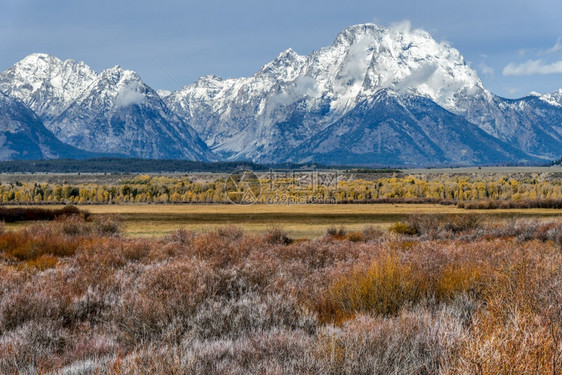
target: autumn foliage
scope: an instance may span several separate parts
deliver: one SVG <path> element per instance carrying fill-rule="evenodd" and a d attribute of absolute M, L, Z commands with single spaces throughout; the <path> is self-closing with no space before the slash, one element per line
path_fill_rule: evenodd
<path fill-rule="evenodd" d="M 531 207 L 560 208 L 562 200 L 562 182 L 557 176 L 550 173 L 534 174 L 520 174 L 516 173 L 456 175 L 452 173 L 410 175 L 402 174 L 393 177 L 372 175 L 370 179 L 363 179 L 361 174 L 341 174 L 333 184 L 314 183 L 315 179 L 281 178 L 261 172 L 256 193 L 256 203 L 339 203 L 343 204 L 380 203 L 395 203 L 458 204 L 466 208 L 524 208 Z M 224 176 L 203 181 L 197 180 L 192 176 L 161 176 L 137 175 L 131 178 L 124 177 L 111 184 L 91 182 L 75 183 L 64 180 L 53 182 L 34 182 L 16 181 L 0 185 L 0 203 L 11 204 L 27 204 L 31 203 L 54 204 L 73 203 L 90 204 L 145 203 L 230 203 L 229 196 L 237 193 L 232 189 L 236 186 L 228 183 Z M 336 177 L 335 172 L 323 172 Z"/>

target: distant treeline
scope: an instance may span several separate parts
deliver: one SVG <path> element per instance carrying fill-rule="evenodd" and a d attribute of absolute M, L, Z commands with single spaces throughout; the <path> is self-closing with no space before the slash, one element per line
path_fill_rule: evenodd
<path fill-rule="evenodd" d="M 535 200 L 562 200 L 562 179 L 549 179 L 544 176 L 519 176 L 515 179 L 505 176 L 469 176 L 429 175 L 421 178 L 413 176 L 399 177 L 382 175 L 374 179 L 355 178 L 350 180 L 323 180 L 316 178 L 301 178 L 297 175 L 274 175 L 264 173 L 259 181 L 251 181 L 254 185 L 241 182 L 235 184 L 232 179 L 221 176 L 205 181 L 199 181 L 191 176 L 157 176 L 146 174 L 126 177 L 114 184 L 86 183 L 77 184 L 44 182 L 40 183 L 20 181 L 0 184 L 0 203 L 5 204 L 69 204 L 74 203 L 89 204 L 150 203 L 220 203 L 248 198 L 253 203 L 390 203 L 427 203 L 452 204 L 465 201 L 498 201 L 531 202 Z"/>
<path fill-rule="evenodd" d="M 259 171 L 267 171 L 274 166 L 243 161 L 237 162 L 206 162 L 183 160 L 164 160 L 142 159 L 108 158 L 95 158 L 83 160 L 65 159 L 30 161 L 26 160 L 8 161 L 0 162 L 0 172 L 5 173 L 152 173 L 175 172 L 204 172 L 227 173 L 241 169 Z M 300 165 L 289 164 L 276 166 L 276 168 L 298 168 L 303 167 Z"/>
<path fill-rule="evenodd" d="M 207 162 L 183 160 L 130 159 L 126 158 L 95 158 L 83 160 L 66 159 L 46 160 L 20 160 L 0 162 L 0 173 L 151 173 L 170 173 L 174 172 L 185 173 L 195 172 L 230 173 L 239 170 L 250 170 L 258 172 L 268 171 L 272 169 L 278 170 L 305 169 L 336 169 L 345 170 L 351 173 L 396 173 L 401 171 L 394 169 L 371 169 L 367 168 L 353 169 L 348 166 L 327 166 L 316 164 L 296 164 L 292 163 L 272 164 L 259 164 L 247 161 L 217 162 Z"/>
<path fill-rule="evenodd" d="M 378 168 L 374 169 L 366 168 L 352 168 L 350 169 L 345 169 L 345 172 L 350 173 L 362 174 L 377 173 L 401 173 L 402 171 L 398 169 L 386 168 Z"/>

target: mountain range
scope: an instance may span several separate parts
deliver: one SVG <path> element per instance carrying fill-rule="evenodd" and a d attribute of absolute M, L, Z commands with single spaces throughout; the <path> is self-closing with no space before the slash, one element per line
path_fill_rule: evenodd
<path fill-rule="evenodd" d="M 332 45 L 302 56 L 289 48 L 251 77 L 223 79 L 210 74 L 174 92 L 156 91 L 144 83 L 138 74 L 118 66 L 96 73 L 83 62 L 64 60 L 45 54 L 31 54 L 0 74 L 0 141 L 4 139 L 0 154 L 1 159 L 76 157 L 104 154 L 160 159 L 221 160 L 248 160 L 265 163 L 281 162 L 366 165 L 417 166 L 516 164 L 544 163 L 562 157 L 562 90 L 546 95 L 535 94 L 519 99 L 505 99 L 490 93 L 457 49 L 446 43 L 438 43 L 425 31 L 399 27 L 384 28 L 371 24 L 350 26 L 339 34 Z"/>

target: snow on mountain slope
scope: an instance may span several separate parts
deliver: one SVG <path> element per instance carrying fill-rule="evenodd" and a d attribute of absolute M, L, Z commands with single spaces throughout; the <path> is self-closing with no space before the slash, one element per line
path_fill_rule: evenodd
<path fill-rule="evenodd" d="M 490 134 L 530 154 L 544 158 L 557 159 L 562 155 L 562 106 L 553 102 L 553 96 L 546 100 L 542 97 L 532 95 L 519 99 L 507 99 L 495 96 L 484 99 L 477 96 L 463 98 L 461 102 L 464 106 L 462 111 L 457 112 Z"/>
<path fill-rule="evenodd" d="M 196 82 L 179 91 L 173 93 L 165 98 L 166 104 L 187 122 L 194 121 L 194 127 L 211 148 L 219 147 L 221 151 L 240 151 L 247 148 L 263 132 L 261 128 L 267 122 L 269 98 L 272 94 L 282 89 L 283 83 L 292 81 L 296 78 L 304 59 L 291 50 L 283 51 L 274 61 L 266 65 L 251 78 L 231 79 L 224 80 L 219 77 L 211 75 L 203 77 Z M 229 141 L 231 146 L 225 146 Z"/>
<path fill-rule="evenodd" d="M 62 61 L 56 57 L 40 53 L 36 53 L 28 56 L 0 74 L 0 90 L 10 96 L 21 100 L 47 123 L 64 111 L 74 100 L 96 80 L 97 76 L 95 72 L 84 63 L 71 60 Z"/>
<path fill-rule="evenodd" d="M 168 109 L 158 94 L 144 83 L 136 73 L 117 66 L 102 72 L 92 84 L 76 98 L 70 106 L 51 122 L 51 127 L 55 135 L 64 142 L 86 150 L 110 153 L 121 153 L 136 157 L 161 159 L 166 158 L 177 159 L 210 160 L 215 158 L 194 130 Z"/>
<path fill-rule="evenodd" d="M 517 163 L 530 163 L 539 161 L 514 147 L 491 136 L 461 116 L 452 113 L 439 106 L 429 98 L 408 94 L 399 94 L 389 89 L 384 89 L 358 105 L 333 124 L 304 143 L 288 156 L 288 160 L 294 162 L 308 162 L 313 161 L 329 164 L 340 163 L 354 165 L 413 166 L 466 165 Z"/>
<path fill-rule="evenodd" d="M 12 97 L 20 99 L 39 115 L 46 127 L 62 140 L 77 147 L 98 152 L 125 153 L 132 156 L 152 158 L 181 158 L 211 160 L 216 157 L 227 160 L 248 159 L 260 161 L 312 160 L 316 157 L 337 163 L 337 159 L 377 163 L 385 158 L 375 152 L 362 152 L 373 148 L 372 142 L 392 141 L 392 158 L 413 165 L 409 155 L 419 155 L 424 164 L 536 162 L 541 159 L 558 159 L 562 154 L 562 90 L 546 95 L 533 95 L 515 100 L 500 98 L 486 90 L 476 73 L 464 60 L 460 52 L 446 43 L 437 42 L 424 30 L 412 30 L 407 23 L 386 28 L 370 24 L 350 26 L 338 34 L 332 45 L 302 56 L 290 49 L 282 52 L 251 77 L 223 79 L 210 74 L 175 92 L 151 90 L 136 73 L 117 67 L 96 74 L 85 64 L 41 54 L 30 55 L 0 75 L 0 89 Z M 389 130 L 377 139 L 371 137 L 368 130 L 373 128 Z M 393 99 L 377 103 L 383 93 L 392 94 Z M 449 132 L 452 138 L 435 133 L 434 128 Z M 392 116 L 403 122 L 387 127 Z M 348 137 L 340 141 L 345 147 L 335 146 L 336 137 Z M 443 149 L 446 144 L 453 152 Z"/>
<path fill-rule="evenodd" d="M 19 99 L 38 115 L 46 127 L 61 140 L 73 146 L 93 152 L 120 154 L 137 157 L 211 160 L 215 158 L 206 145 L 192 128 L 168 109 L 156 92 L 143 83 L 136 73 L 117 67 L 106 70 L 98 74 L 82 62 L 71 60 L 62 61 L 55 57 L 44 54 L 32 54 L 14 65 L 0 75 L 0 89 L 11 97 Z"/>
<path fill-rule="evenodd" d="M 313 53 L 308 59 L 304 75 L 317 80 L 315 94 L 333 93 L 334 101 L 331 108 L 345 111 L 361 100 L 371 96 L 380 89 L 388 88 L 400 93 L 411 93 L 428 97 L 444 108 L 450 110 L 456 107 L 455 96 L 472 94 L 484 89 L 476 73 L 467 65 L 459 52 L 446 43 L 438 43 L 424 30 L 412 30 L 407 23 L 386 29 L 370 24 L 351 26 L 338 35 L 333 45 Z"/>
<path fill-rule="evenodd" d="M 555 106 L 559 106 L 562 107 L 562 88 L 552 93 L 546 94 L 541 96 L 539 95 L 540 99 L 546 102 L 551 105 Z"/>
<path fill-rule="evenodd" d="M 369 24 L 351 26 L 339 33 L 333 44 L 305 56 L 300 56 L 290 49 L 282 53 L 252 77 L 224 80 L 215 76 L 207 76 L 165 97 L 167 105 L 196 129 L 211 148 L 225 158 L 234 159 L 271 160 L 293 149 L 330 126 L 366 100 L 372 98 L 382 90 L 390 90 L 398 95 L 415 96 L 428 99 L 450 112 L 463 117 L 489 134 L 513 145 L 530 154 L 545 158 L 553 158 L 561 155 L 562 141 L 560 93 L 542 97 L 543 105 L 537 100 L 512 101 L 498 97 L 486 90 L 476 73 L 464 60 L 460 52 L 446 43 L 438 43 L 424 30 L 414 30 L 407 23 L 387 28 Z"/>
<path fill-rule="evenodd" d="M 351 26 L 338 35 L 333 45 L 314 52 L 308 56 L 300 56 L 290 49 L 282 53 L 252 77 L 224 80 L 214 76 L 208 76 L 164 98 L 169 107 L 194 126 L 211 148 L 231 158 L 257 157 L 256 149 L 280 141 L 271 138 L 272 130 L 275 125 L 295 116 L 294 110 L 301 112 L 299 128 L 304 138 L 324 129 L 362 101 L 372 96 L 381 89 L 388 88 L 400 93 L 415 94 L 430 98 L 448 110 L 456 110 L 457 98 L 477 93 L 488 95 L 476 74 L 464 61 L 459 52 L 445 43 L 438 43 L 427 33 L 421 30 L 412 30 L 407 26 L 384 28 L 371 24 Z M 295 146 L 303 140 L 297 138 L 287 142 Z"/>

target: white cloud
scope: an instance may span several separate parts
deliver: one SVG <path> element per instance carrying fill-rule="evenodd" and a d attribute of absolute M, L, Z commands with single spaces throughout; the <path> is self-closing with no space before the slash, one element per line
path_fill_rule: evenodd
<path fill-rule="evenodd" d="M 493 67 L 489 66 L 484 63 L 480 63 L 478 66 L 480 72 L 485 76 L 490 77 L 494 77 L 495 71 L 495 70 Z"/>
<path fill-rule="evenodd" d="M 389 28 L 392 32 L 393 32 L 401 34 L 410 34 L 412 30 L 411 21 L 406 19 L 395 23 L 392 23 Z"/>
<path fill-rule="evenodd" d="M 562 37 L 560 37 L 556 42 L 553 47 L 552 47 L 548 49 L 527 49 L 523 48 L 518 51 L 518 56 L 521 58 L 529 54 L 534 55 L 539 57 L 559 52 L 562 52 Z"/>
<path fill-rule="evenodd" d="M 559 38 L 556 43 L 553 47 L 545 51 L 545 53 L 549 54 L 551 53 L 562 52 L 562 38 Z"/>
<path fill-rule="evenodd" d="M 562 73 L 562 61 L 558 61 L 553 63 L 546 63 L 541 59 L 536 60 L 530 60 L 526 62 L 519 64 L 511 63 L 504 67 L 503 72 L 503 76 L 518 76 L 541 75 Z"/>
<path fill-rule="evenodd" d="M 354 83 L 358 81 L 363 81 L 367 70 L 371 61 L 372 55 L 372 51 L 368 51 L 371 46 L 369 38 L 363 38 L 349 47 L 341 72 L 344 81 L 350 81 Z"/>
<path fill-rule="evenodd" d="M 296 79 L 293 85 L 271 97 L 270 103 L 271 103 L 273 107 L 280 106 L 287 106 L 307 96 L 314 98 L 320 97 L 322 93 L 315 79 L 307 76 L 301 76 Z"/>
<path fill-rule="evenodd" d="M 145 98 L 143 94 L 137 91 L 136 85 L 124 85 L 121 89 L 117 97 L 115 102 L 117 106 L 123 107 L 135 104 L 142 104 Z"/>
<path fill-rule="evenodd" d="M 433 75 L 437 72 L 439 66 L 435 63 L 428 63 L 421 65 L 415 70 L 411 71 L 409 75 L 403 78 L 396 86 L 397 89 L 401 90 L 419 86 L 425 84 L 429 84 Z"/>

